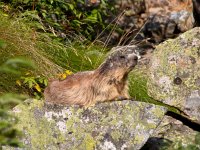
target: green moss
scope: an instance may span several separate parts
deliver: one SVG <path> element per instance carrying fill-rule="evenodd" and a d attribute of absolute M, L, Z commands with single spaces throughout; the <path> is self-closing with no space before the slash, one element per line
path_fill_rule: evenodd
<path fill-rule="evenodd" d="M 42 101 L 34 100 L 34 102 L 33 103 L 24 105 L 22 104 L 16 107 L 16 109 L 20 110 L 19 116 L 17 112 L 16 115 L 19 119 L 19 123 L 15 126 L 20 130 L 25 130 L 29 132 L 25 133 L 25 134 L 30 136 L 32 138 L 30 139 L 31 145 L 31 149 L 36 150 L 40 149 L 44 149 L 45 145 L 55 145 L 53 146 L 55 150 L 57 149 L 56 144 L 56 143 L 61 142 L 65 139 L 63 137 L 59 130 L 57 130 L 57 135 L 54 134 L 55 131 L 51 130 L 56 126 L 55 122 L 48 122 L 45 117 L 40 118 L 36 118 L 36 117 L 34 114 L 34 110 L 38 109 L 39 110 L 42 108 L 43 104 L 43 102 Z M 30 147 L 27 147 L 27 149 L 30 149 Z"/>
<path fill-rule="evenodd" d="M 176 39 L 167 41 L 157 46 L 152 58 L 153 62 L 149 72 L 150 72 L 148 83 L 147 85 L 148 93 L 153 99 L 161 100 L 165 103 L 169 104 L 176 107 L 182 108 L 186 97 L 191 91 L 199 89 L 199 86 L 195 84 L 196 81 L 199 77 L 200 72 L 198 71 L 199 61 L 197 52 L 198 46 L 193 46 L 192 43 L 198 42 L 200 39 L 197 39 L 198 32 L 194 29 L 185 33 Z M 174 81 L 177 76 L 181 78 L 182 82 L 180 85 L 176 85 Z M 188 74 L 188 77 L 184 76 L 184 74 Z M 193 57 L 193 59 L 190 58 Z"/>
<path fill-rule="evenodd" d="M 115 141 L 119 141 L 120 137 L 121 139 L 121 133 L 117 130 L 115 130 L 111 132 L 111 136 Z"/>
<path fill-rule="evenodd" d="M 156 108 L 152 110 L 152 113 L 157 117 L 159 117 L 163 115 L 163 114 L 162 110 L 161 112 L 159 108 Z"/>
<path fill-rule="evenodd" d="M 96 142 L 90 134 L 86 134 L 82 143 L 78 148 L 78 149 L 83 150 L 94 150 L 95 148 Z"/>
<path fill-rule="evenodd" d="M 133 141 L 135 142 L 133 142 L 134 144 L 141 143 L 143 141 L 144 141 L 145 138 L 144 135 L 143 135 L 139 134 L 141 135 L 136 135 Z"/>
<path fill-rule="evenodd" d="M 60 107 L 46 106 L 42 101 L 34 100 L 30 100 L 20 105 L 15 108 L 16 116 L 19 117 L 19 124 L 16 125 L 17 128 L 24 131 L 24 140 L 27 141 L 26 146 L 27 149 L 46 149 L 50 148 L 54 150 L 59 149 L 64 146 L 74 150 L 80 149 L 81 150 L 91 150 L 95 149 L 97 145 L 100 145 L 109 137 L 115 146 L 121 144 L 121 139 L 129 141 L 130 144 L 134 142 L 138 144 L 146 139 L 139 134 L 145 131 L 147 135 L 152 128 L 157 126 L 157 123 L 153 121 L 153 122 L 148 123 L 148 120 L 145 118 L 141 120 L 141 114 L 146 115 L 150 117 L 151 111 L 147 112 L 143 112 L 144 107 L 148 107 L 148 104 L 142 103 L 138 103 L 136 104 L 130 101 L 123 102 L 103 103 L 91 108 L 87 109 L 75 107 Z M 159 119 L 163 116 L 165 111 L 161 107 L 160 110 L 162 112 L 161 116 L 156 115 Z M 151 105 L 149 109 L 153 110 L 155 106 Z M 136 142 L 133 138 L 132 134 L 134 134 L 136 138 Z M 153 127 L 153 123 L 155 124 Z"/>

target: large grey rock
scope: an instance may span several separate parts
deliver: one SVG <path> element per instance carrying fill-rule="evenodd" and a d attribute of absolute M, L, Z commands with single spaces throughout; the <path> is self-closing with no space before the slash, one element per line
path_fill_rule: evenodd
<path fill-rule="evenodd" d="M 44 104 L 43 101 L 34 100 L 30 100 L 14 108 L 15 115 L 19 118 L 19 123 L 15 126 L 24 132 L 24 137 L 22 140 L 25 145 L 25 149 L 38 150 L 42 149 L 51 150 L 65 150 L 69 149 L 90 150 L 94 149 L 101 150 L 119 150 L 132 149 L 136 150 L 142 147 L 162 119 L 166 110 L 165 108 L 154 105 L 141 102 L 129 101 L 119 101 L 102 103 L 98 104 L 94 107 L 90 107 L 86 109 L 75 106 L 70 107 L 50 105 Z M 10 149 L 9 147 L 4 149 Z"/>
<path fill-rule="evenodd" d="M 151 96 L 157 100 L 161 100 L 163 102 L 173 106 L 178 107 L 187 113 L 190 117 L 190 119 L 200 122 L 200 28 L 194 28 L 175 39 L 166 41 L 158 46 L 157 47 L 153 55 L 151 62 L 148 86 L 148 91 Z"/>
<path fill-rule="evenodd" d="M 153 134 L 149 139 L 145 145 L 142 150 L 144 149 L 153 150 L 181 150 L 179 149 L 186 150 L 199 150 L 200 148 L 200 132 L 193 130 L 187 126 L 185 125 L 180 121 L 173 118 L 169 116 L 165 116 L 162 121 Z"/>

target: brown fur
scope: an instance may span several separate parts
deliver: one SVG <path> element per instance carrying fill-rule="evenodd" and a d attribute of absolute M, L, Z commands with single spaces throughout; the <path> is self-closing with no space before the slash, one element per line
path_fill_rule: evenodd
<path fill-rule="evenodd" d="M 80 72 L 72 75 L 67 76 L 67 78 L 62 81 L 58 80 L 54 80 L 50 82 L 44 93 L 45 99 L 47 102 L 55 104 L 66 104 L 71 105 L 75 104 L 83 106 L 88 106 L 93 105 L 98 102 L 108 101 L 118 99 L 129 98 L 127 77 L 129 72 L 132 70 L 137 63 L 137 58 L 135 51 L 136 47 L 127 47 L 127 49 L 120 47 L 115 48 L 114 52 L 112 53 L 100 67 L 95 70 L 91 71 Z"/>

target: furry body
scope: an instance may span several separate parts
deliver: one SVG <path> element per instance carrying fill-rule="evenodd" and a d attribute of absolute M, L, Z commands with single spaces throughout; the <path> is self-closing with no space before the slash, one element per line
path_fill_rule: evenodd
<path fill-rule="evenodd" d="M 125 49 L 121 47 L 117 47 L 112 54 L 108 57 L 104 63 L 99 66 L 96 70 L 90 71 L 81 72 L 71 75 L 67 76 L 66 80 L 59 81 L 61 80 L 56 80 L 50 81 L 48 86 L 45 90 L 44 94 L 46 102 L 57 104 L 66 104 L 71 105 L 75 104 L 83 106 L 88 106 L 93 105 L 98 102 L 114 100 L 118 99 L 129 98 L 128 89 L 128 84 L 127 80 L 128 74 L 135 66 L 137 63 L 138 57 L 135 51 L 135 47 L 128 47 Z"/>

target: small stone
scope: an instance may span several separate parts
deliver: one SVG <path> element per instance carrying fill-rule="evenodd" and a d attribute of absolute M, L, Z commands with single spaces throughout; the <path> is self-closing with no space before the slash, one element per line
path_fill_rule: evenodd
<path fill-rule="evenodd" d="M 196 59 L 194 57 L 190 56 L 190 60 L 192 64 L 195 64 L 196 63 Z"/>
<path fill-rule="evenodd" d="M 180 77 L 176 77 L 174 80 L 174 84 L 179 85 L 182 83 L 182 79 Z"/>

